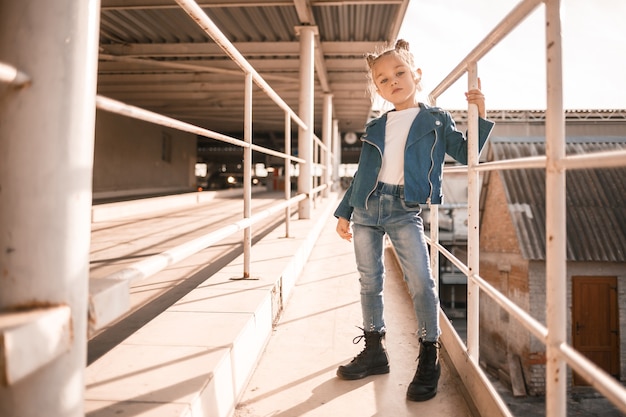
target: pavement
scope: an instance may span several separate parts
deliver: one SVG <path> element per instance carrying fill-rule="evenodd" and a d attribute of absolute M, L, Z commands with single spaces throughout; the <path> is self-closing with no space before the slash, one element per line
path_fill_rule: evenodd
<path fill-rule="evenodd" d="M 400 417 L 426 413 L 432 416 L 472 416 L 460 390 L 460 383 L 444 362 L 438 396 L 421 404 L 405 400 L 406 389 L 415 372 L 418 349 L 413 314 L 404 285 L 392 264 L 387 282 L 388 346 L 391 363 L 391 373 L 356 381 L 343 381 L 335 377 L 336 367 L 351 360 L 363 347 L 351 342 L 361 333 L 358 279 L 351 245 L 335 236 L 335 220 L 332 215 L 338 196 L 317 201 L 310 220 L 291 220 L 290 237 L 285 237 L 284 227 L 279 227 L 263 236 L 254 246 L 250 279 L 238 280 L 241 276 L 242 255 L 215 269 L 211 256 L 212 250 L 204 251 L 132 287 L 137 311 L 89 340 L 90 357 L 86 372 L 85 408 L 87 417 L 138 416 L 144 417 L 321 416 L 361 416 L 372 415 Z M 153 255 L 157 246 L 188 232 L 189 224 L 198 224 L 200 218 L 219 219 L 227 202 L 216 201 L 190 211 L 193 221 L 181 211 L 125 219 L 116 225 L 101 224 L 92 244 L 99 275 L 114 268 L 107 260 L 118 260 L 124 266 L 144 253 Z M 156 306 L 149 318 L 140 320 L 136 315 Z M 180 279 L 184 274 L 195 284 L 192 289 Z M 153 292 L 164 287 L 164 294 L 158 296 Z M 104 255 L 108 248 L 115 249 L 115 254 Z M 146 293 L 152 293 L 151 301 L 144 299 Z M 133 231 L 135 225 L 146 232 Z M 162 297 L 171 294 L 166 303 Z"/>
<path fill-rule="evenodd" d="M 422 416 L 468 417 L 472 415 L 459 387 L 460 383 L 444 362 L 437 396 L 431 400 L 419 403 L 406 400 L 406 390 L 416 370 L 418 350 L 415 319 L 410 299 L 400 272 L 389 250 L 386 255 L 387 276 L 385 291 L 385 313 L 388 330 L 386 338 L 391 370 L 389 374 L 372 376 L 356 381 L 345 381 L 336 377 L 337 366 L 349 362 L 365 345 L 352 343 L 354 338 L 363 332 L 356 326 L 362 326 L 358 278 L 352 244 L 340 239 L 335 232 L 336 219 L 329 217 L 295 287 L 290 299 L 244 392 L 235 413 L 235 417 L 320 417 L 339 416 L 344 417 L 383 416 L 387 417 Z"/>

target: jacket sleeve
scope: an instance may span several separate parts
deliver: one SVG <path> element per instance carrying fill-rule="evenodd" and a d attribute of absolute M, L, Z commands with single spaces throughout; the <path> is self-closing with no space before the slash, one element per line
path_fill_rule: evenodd
<path fill-rule="evenodd" d="M 346 191 L 343 197 L 335 211 L 333 215 L 337 218 L 341 217 L 350 220 L 352 215 L 353 209 L 349 202 L 350 200 L 353 188 L 354 178 Z M 357 173 L 353 176 L 356 177 Z"/>
<path fill-rule="evenodd" d="M 467 164 L 468 160 L 468 144 L 466 135 L 457 130 L 456 125 L 450 114 L 446 112 L 447 123 L 444 123 L 444 135 L 446 146 L 446 152 L 456 160 L 462 164 Z M 494 125 L 493 122 L 479 117 L 478 121 L 479 123 L 479 141 L 478 145 L 480 154 L 489 137 Z"/>

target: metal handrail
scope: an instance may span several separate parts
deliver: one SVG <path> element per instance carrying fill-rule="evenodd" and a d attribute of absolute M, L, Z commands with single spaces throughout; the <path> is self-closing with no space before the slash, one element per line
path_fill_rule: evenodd
<path fill-rule="evenodd" d="M 0 82 L 2 82 L 17 86 L 22 86 L 27 84 L 31 81 L 29 76 L 15 67 L 5 63 L 0 62 Z"/>
<path fill-rule="evenodd" d="M 244 72 L 251 74 L 255 83 L 262 90 L 300 126 L 304 130 L 309 128 L 258 73 L 253 67 L 224 35 L 221 31 L 194 0 L 175 0 L 179 5 L 216 43 Z"/>
<path fill-rule="evenodd" d="M 626 150 L 615 150 L 613 151 L 605 151 L 591 152 L 584 154 L 572 155 L 566 156 L 560 160 L 559 166 L 569 170 L 594 168 L 600 166 L 605 167 L 618 167 L 626 165 Z M 546 156 L 535 156 L 533 157 L 523 157 L 512 159 L 506 159 L 495 161 L 483 162 L 474 168 L 478 172 L 498 170 L 529 169 L 538 168 L 546 169 Z M 454 166 L 447 166 L 443 169 L 446 173 L 457 172 L 467 172 L 467 166 L 463 165 L 458 165 Z"/>
<path fill-rule="evenodd" d="M 428 96 L 433 105 L 437 98 L 467 72 L 469 88 L 477 84 L 476 63 L 504 38 L 541 3 L 545 3 L 546 7 L 548 81 L 548 108 L 546 114 L 546 130 L 547 142 L 555 142 L 546 156 L 532 157 L 481 163 L 471 158 L 467 167 L 446 167 L 446 172 L 467 171 L 469 182 L 478 172 L 508 169 L 535 168 L 545 169 L 547 178 L 546 193 L 553 191 L 551 201 L 546 207 L 547 218 L 560 221 L 547 222 L 547 235 L 565 238 L 564 205 L 565 195 L 565 169 L 626 166 L 626 151 L 599 152 L 582 155 L 565 156 L 564 122 L 561 85 L 562 75 L 560 50 L 561 44 L 559 0 L 526 0 L 521 2 L 460 62 Z M 466 266 L 438 243 L 438 227 L 432 226 L 430 242 L 433 258 L 442 253 L 468 277 L 468 354 L 472 360 L 478 361 L 478 322 L 470 318 L 478 316 L 478 297 L 472 298 L 474 285 L 496 302 L 546 345 L 547 355 L 546 382 L 546 409 L 548 417 L 566 417 L 566 393 L 565 362 L 575 371 L 622 411 L 626 412 L 626 389 L 605 372 L 567 343 L 563 323 L 565 316 L 565 302 L 564 241 L 547 243 L 546 260 L 546 275 L 553 278 L 547 284 L 547 328 L 477 274 L 478 227 L 468 227 L 468 263 L 473 264 L 474 268 Z M 468 141 L 471 149 L 477 149 L 476 110 L 472 104 L 468 113 Z M 477 222 L 479 195 L 468 185 L 468 221 Z M 438 210 L 431 210 L 431 225 L 438 224 Z"/>
<path fill-rule="evenodd" d="M 300 158 L 257 145 L 247 143 L 239 139 L 235 138 L 185 122 L 144 109 L 135 106 L 129 105 L 113 99 L 98 95 L 96 98 L 96 107 L 103 110 L 152 123 L 207 137 L 232 144 L 244 148 L 250 148 L 258 152 L 287 159 L 294 162 L 305 163 L 304 159 Z"/>
<path fill-rule="evenodd" d="M 243 71 L 245 87 L 244 124 L 244 140 L 239 139 L 188 123 L 154 112 L 99 95 L 96 96 L 96 107 L 101 110 L 112 112 L 132 118 L 229 143 L 242 148 L 244 152 L 244 172 L 243 219 L 239 221 L 131 265 L 104 278 L 108 280 L 134 282 L 147 278 L 184 259 L 201 251 L 239 231 L 244 230 L 243 244 L 244 262 L 243 279 L 249 278 L 250 274 L 251 226 L 281 210 L 285 210 L 285 233 L 288 238 L 291 206 L 314 196 L 329 188 L 329 184 L 322 184 L 306 193 L 301 193 L 291 199 L 290 169 L 291 163 L 320 165 L 314 157 L 311 162 L 291 155 L 291 122 L 294 121 L 306 132 L 309 128 L 266 82 L 225 37 L 196 3 L 192 0 L 176 0 L 180 5 Z M 251 198 L 250 181 L 252 160 L 251 150 L 284 159 L 285 163 L 285 200 L 265 210 L 252 215 L 250 202 Z M 252 82 L 257 84 L 285 113 L 285 152 L 280 152 L 252 143 Z M 320 149 L 329 153 L 328 147 L 317 136 L 312 135 L 313 144 L 316 150 Z M 112 59 L 111 55 L 103 55 L 103 59 Z M 99 328 L 109 323 L 98 323 Z M 174 63 L 173 66 L 183 68 L 180 64 Z M 90 311 L 98 310 L 91 307 Z"/>
<path fill-rule="evenodd" d="M 526 0 L 519 3 L 455 68 L 432 90 L 428 97 L 432 103 L 446 90 L 451 86 L 468 71 L 468 63 L 477 62 L 481 59 L 496 45 L 508 35 L 537 7 L 544 2 L 541 0 Z"/>
<path fill-rule="evenodd" d="M 103 279 L 120 280 L 124 280 L 134 283 L 152 276 L 170 266 L 185 259 L 242 230 L 261 221 L 285 208 L 289 208 L 306 198 L 306 194 L 301 194 L 290 199 L 276 204 L 269 208 L 255 214 L 248 218 L 240 220 L 209 233 L 165 251 L 136 262 L 125 268 L 108 275 Z"/>

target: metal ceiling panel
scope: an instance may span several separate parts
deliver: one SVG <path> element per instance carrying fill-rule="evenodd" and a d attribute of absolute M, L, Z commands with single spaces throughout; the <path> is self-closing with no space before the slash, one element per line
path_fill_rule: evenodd
<path fill-rule="evenodd" d="M 323 96 L 327 93 L 333 95 L 333 111 L 341 132 L 362 130 L 371 113 L 371 103 L 366 94 L 366 68 L 364 54 L 394 40 L 403 20 L 409 0 L 362 0 L 342 1 L 330 0 L 310 1 L 298 0 L 258 1 L 244 0 L 232 2 L 211 0 L 197 2 L 226 37 L 294 111 L 298 112 L 299 92 L 299 40 L 295 29 L 302 25 L 317 25 L 319 34 L 316 40 L 315 134 L 321 136 Z M 183 120 L 205 128 L 240 137 L 243 128 L 244 74 L 209 36 L 172 0 L 102 0 L 98 94 Z M 259 90 L 254 94 L 253 127 L 255 138 L 282 137 L 285 114 Z"/>

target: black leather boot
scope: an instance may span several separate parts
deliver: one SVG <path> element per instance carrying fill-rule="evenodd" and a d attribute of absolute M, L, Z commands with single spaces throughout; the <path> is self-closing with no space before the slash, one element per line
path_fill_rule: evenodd
<path fill-rule="evenodd" d="M 349 364 L 340 366 L 337 371 L 337 377 L 347 380 L 352 380 L 361 379 L 369 375 L 384 374 L 389 373 L 389 368 L 388 357 L 386 352 L 384 343 L 385 333 L 373 332 L 364 331 L 364 334 L 354 338 L 353 343 L 358 344 L 361 339 L 365 338 L 365 347 L 363 351 L 352 360 Z"/>
<path fill-rule="evenodd" d="M 438 382 L 440 376 L 441 370 L 438 358 L 438 350 L 440 346 L 438 342 L 431 342 L 420 340 L 420 352 L 418 358 L 419 361 L 416 373 L 407 390 L 407 398 L 412 401 L 425 401 L 432 398 L 436 395 Z"/>

